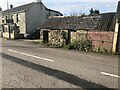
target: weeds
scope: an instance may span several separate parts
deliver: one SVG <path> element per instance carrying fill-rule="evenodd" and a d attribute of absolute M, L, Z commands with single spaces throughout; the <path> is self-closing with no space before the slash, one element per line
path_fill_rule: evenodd
<path fill-rule="evenodd" d="M 112 54 L 112 49 L 102 48 L 98 47 L 100 48 L 93 49 L 92 42 L 90 40 L 86 39 L 81 39 L 83 40 L 79 40 L 72 42 L 74 43 L 70 43 L 64 46 L 66 48 L 70 50 L 73 49 L 84 51 L 88 51 L 89 52 L 90 51 L 98 53 L 111 54 Z"/>
<path fill-rule="evenodd" d="M 65 48 L 70 49 L 75 49 L 83 51 L 90 51 L 92 48 L 92 42 L 91 41 L 86 39 L 87 40 L 79 40 L 72 42 L 74 43 L 70 43 L 67 45 L 65 45 Z"/>

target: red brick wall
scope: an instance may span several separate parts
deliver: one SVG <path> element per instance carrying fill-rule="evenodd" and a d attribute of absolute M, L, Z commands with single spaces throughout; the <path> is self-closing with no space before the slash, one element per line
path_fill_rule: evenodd
<path fill-rule="evenodd" d="M 102 32 L 92 31 L 88 31 L 88 35 L 87 33 L 88 38 L 92 41 L 94 49 L 95 48 L 99 48 L 100 47 L 101 48 L 112 49 L 113 43 L 114 32 Z"/>

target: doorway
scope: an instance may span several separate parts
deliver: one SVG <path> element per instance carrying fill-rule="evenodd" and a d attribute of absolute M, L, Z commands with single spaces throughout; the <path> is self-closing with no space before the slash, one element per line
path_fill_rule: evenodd
<path fill-rule="evenodd" d="M 43 31 L 43 41 L 44 43 L 48 43 L 49 41 L 49 36 L 48 31 Z"/>

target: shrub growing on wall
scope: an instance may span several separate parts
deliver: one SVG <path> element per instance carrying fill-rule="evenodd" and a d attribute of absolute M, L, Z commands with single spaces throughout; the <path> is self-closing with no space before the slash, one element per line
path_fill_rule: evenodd
<path fill-rule="evenodd" d="M 74 46 L 75 44 L 76 49 L 80 50 L 89 51 L 92 49 L 92 42 L 90 40 L 86 39 L 80 39 L 82 40 L 78 40 L 74 42 Z"/>
<path fill-rule="evenodd" d="M 75 40 L 74 42 L 70 43 L 67 45 L 66 44 L 66 48 L 71 49 L 75 49 L 79 50 L 88 51 L 92 50 L 92 42 L 90 40 L 86 39 L 81 39 L 79 40 Z"/>

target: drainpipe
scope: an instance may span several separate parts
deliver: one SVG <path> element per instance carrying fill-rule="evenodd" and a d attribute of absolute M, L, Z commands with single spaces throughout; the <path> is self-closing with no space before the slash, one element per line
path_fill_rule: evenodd
<path fill-rule="evenodd" d="M 10 29 L 10 25 L 8 23 L 8 27 L 9 35 L 9 39 L 11 39 L 11 34 Z"/>
<path fill-rule="evenodd" d="M 49 16 L 51 16 L 50 9 L 49 10 Z"/>

